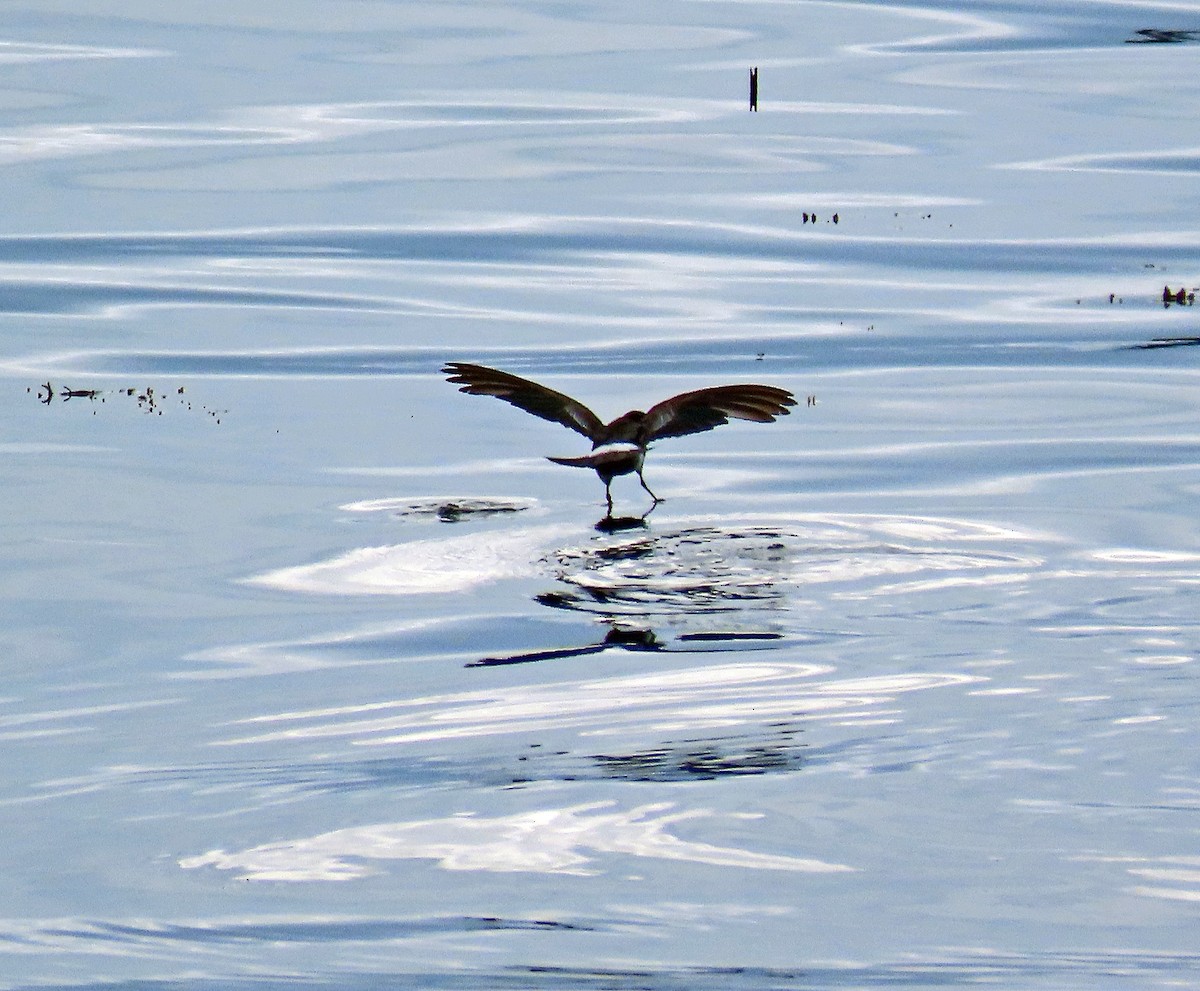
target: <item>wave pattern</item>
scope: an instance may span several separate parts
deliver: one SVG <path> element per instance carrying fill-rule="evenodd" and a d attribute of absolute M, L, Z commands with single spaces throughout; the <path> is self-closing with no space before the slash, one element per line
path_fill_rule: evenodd
<path fill-rule="evenodd" d="M 1200 470 L 1194 143 L 1196 28 L 1181 5 L 1090 0 L 770 4 L 158 4 L 115 18 L 109 4 L 83 0 L 8 11 L 0 47 L 0 164 L 7 192 L 0 241 L 0 649 L 4 770 L 0 777 L 0 988 L 710 988 L 1003 986 L 1143 989 L 1198 984 L 1195 947 Z M 437 370 L 451 359 L 491 363 L 583 397 L 604 417 L 724 380 L 773 383 L 807 399 L 771 428 L 742 423 L 656 445 L 646 465 L 661 506 L 618 478 L 619 525 L 604 519 L 595 478 L 545 461 L 586 451 L 582 437 L 451 389 Z M 758 112 L 747 108 L 747 70 L 759 67 Z"/>

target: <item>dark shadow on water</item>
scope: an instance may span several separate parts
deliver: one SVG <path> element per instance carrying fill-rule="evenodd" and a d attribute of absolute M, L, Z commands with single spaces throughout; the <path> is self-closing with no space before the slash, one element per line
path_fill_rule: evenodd
<path fill-rule="evenodd" d="M 801 731 L 797 726 L 784 724 L 774 727 L 768 736 L 748 736 L 681 741 L 629 753 L 591 755 L 590 760 L 594 761 L 604 777 L 617 780 L 643 782 L 674 782 L 690 780 L 708 780 L 729 776 L 757 775 L 798 770 L 804 762 L 803 745 L 796 739 Z"/>
<path fill-rule="evenodd" d="M 1115 338 L 1111 352 L 1096 351 L 1094 337 L 1074 335 L 1014 347 L 1006 335 L 977 339 L 966 349 L 961 341 L 926 335 L 876 337 L 850 334 L 844 339 L 814 341 L 801 335 L 788 340 L 739 337 L 730 341 L 689 342 L 686 355 L 676 340 L 622 343 L 619 354 L 604 346 L 539 347 L 517 352 L 480 350 L 479 359 L 505 362 L 517 370 L 551 374 L 605 373 L 638 375 L 646 368 L 669 364 L 676 372 L 709 375 L 716 361 L 729 376 L 750 377 L 763 371 L 754 354 L 767 351 L 780 366 L 810 369 L 890 369 L 914 363 L 939 368 L 983 365 L 997 367 L 1091 366 L 1108 354 L 1114 361 L 1127 349 Z M 173 377 L 366 378 L 428 376 L 441 359 L 444 348 L 415 346 L 386 348 L 346 347 L 266 351 L 232 350 L 197 351 L 99 350 L 62 356 L 49 353 L 38 358 L 50 375 L 65 376 L 117 375 L 148 379 Z M 1121 168 L 1198 170 L 1196 155 L 1147 157 L 1121 157 Z M 763 312 L 763 318 L 789 322 L 814 319 L 812 312 L 780 308 Z M 921 269 L 954 268 L 961 260 L 960 253 L 950 258 L 918 259 Z M 1061 260 L 1042 256 L 1042 264 L 1050 270 L 1061 270 Z M 1099 260 L 1093 268 L 1108 273 L 1112 266 Z M 827 317 L 838 320 L 846 314 L 831 310 Z M 1007 258 L 996 264 L 1024 264 Z M 1179 257 L 1178 262 L 1190 264 L 1190 258 Z"/>
<path fill-rule="evenodd" d="M 556 570 L 558 587 L 538 595 L 535 600 L 546 607 L 589 614 L 611 625 L 659 630 L 675 630 L 694 638 L 700 633 L 712 640 L 728 641 L 740 636 L 761 640 L 772 639 L 771 630 L 782 618 L 794 558 L 788 536 L 772 527 L 729 527 L 707 525 L 668 530 L 613 534 L 556 550 L 546 562 Z"/>
<path fill-rule="evenodd" d="M 104 285 L 85 282 L 34 280 L 10 282 L 0 290 L 0 313 L 44 316 L 96 313 L 116 307 L 157 306 L 240 306 L 367 311 L 380 309 L 380 302 L 344 294 L 289 292 L 266 290 L 247 290 L 234 287 L 163 286 L 152 284 Z M 0 244 L 0 257 L 9 253 Z"/>
<path fill-rule="evenodd" d="M 457 523 L 471 518 L 507 514 L 514 514 L 528 509 L 534 503 L 483 497 L 473 498 L 468 497 L 448 499 L 417 499 L 395 508 L 395 515 L 399 517 L 435 517 L 440 521 L 446 523 Z"/>
<path fill-rule="evenodd" d="M 489 657 L 468 663 L 465 667 L 486 667 L 528 663 L 540 661 L 576 657 L 599 653 L 612 649 L 619 649 L 635 651 L 658 651 L 665 648 L 652 631 L 639 629 L 627 630 L 613 627 L 608 630 L 603 640 L 593 644 L 533 651 L 500 657 Z"/>
<path fill-rule="evenodd" d="M 647 652 L 703 652 L 781 647 L 784 635 L 772 629 L 786 600 L 784 587 L 791 558 L 786 535 L 770 527 L 730 528 L 707 526 L 651 532 L 638 520 L 638 533 L 612 533 L 556 550 L 546 561 L 557 571 L 558 587 L 535 595 L 535 602 L 547 608 L 587 614 L 606 626 L 603 637 L 582 644 L 548 645 L 535 650 L 491 654 L 468 663 L 466 667 L 491 667 L 576 658 L 615 650 Z"/>
<path fill-rule="evenodd" d="M 653 652 L 690 649 L 689 644 L 745 644 L 779 641 L 783 639 L 781 634 L 766 632 L 757 633 L 741 632 L 720 633 L 714 632 L 683 634 L 670 641 L 661 641 L 652 629 L 630 629 L 613 626 L 609 629 L 601 641 L 578 646 L 545 649 L 495 657 L 488 657 L 468 663 L 464 667 L 491 667 L 577 657 L 617 650 Z M 553 592 L 537 598 L 543 604 L 556 605 L 551 599 Z M 673 648 L 672 643 L 684 645 Z"/>
<path fill-rule="evenodd" d="M 1200 346 L 1200 337 L 1179 337 L 1177 338 L 1156 338 L 1151 341 L 1130 346 L 1129 350 L 1150 350 L 1179 347 Z"/>
<path fill-rule="evenodd" d="M 775 722 L 750 733 L 658 740 L 643 746 L 597 754 L 535 742 L 520 746 L 513 744 L 450 758 L 440 750 L 378 759 L 337 758 L 289 762 L 235 761 L 141 770 L 106 777 L 105 786 L 151 792 L 182 787 L 204 790 L 215 788 L 276 796 L 282 791 L 328 795 L 440 789 L 507 789 L 545 781 L 588 781 L 673 782 L 795 771 L 805 762 L 798 723 Z"/>
<path fill-rule="evenodd" d="M 1173 44 L 1200 41 L 1200 29 L 1161 29 L 1147 28 L 1135 31 L 1134 36 L 1126 39 L 1126 43 L 1133 44 Z"/>
<path fill-rule="evenodd" d="M 734 642 L 739 643 L 762 642 L 783 640 L 782 634 L 767 632 L 758 633 L 754 632 L 709 632 L 701 633 L 681 634 L 676 640 L 685 643 L 707 643 L 718 642 L 729 643 Z"/>
<path fill-rule="evenodd" d="M 916 949 L 901 960 L 869 963 L 818 964 L 788 968 L 755 966 L 677 966 L 573 967 L 530 963 L 479 969 L 451 966 L 434 971 L 332 971 L 313 975 L 255 973 L 251 980 L 197 977 L 60 984 L 37 983 L 39 991 L 224 991 L 234 988 L 253 987 L 257 991 L 371 991 L 420 988 L 429 991 L 825 991 L 994 987 L 1033 989 L 1071 988 L 1109 989 L 1158 986 L 1192 986 L 1200 970 L 1200 957 L 1193 953 L 1122 950 L 1059 950 L 1016 952 L 986 950 L 919 953 Z M 641 916 L 623 925 L 650 925 Z M 251 939 L 255 926 L 251 921 L 244 926 Z"/>
<path fill-rule="evenodd" d="M 308 943 L 371 942 L 440 935 L 498 931 L 572 931 L 595 932 L 612 927 L 601 923 L 572 923 L 538 919 L 504 918 L 485 916 L 430 916 L 407 919 L 338 919 L 317 922 L 301 921 L 246 923 L 218 923 L 203 926 L 172 924 L 144 926 L 106 922 L 94 922 L 78 928 L 62 927 L 46 930 L 48 935 L 81 938 L 103 942 L 177 942 L 197 944 L 246 943 Z"/>
<path fill-rule="evenodd" d="M 634 529 L 646 529 L 648 525 L 647 518 L 650 512 L 649 510 L 644 516 L 638 517 L 623 516 L 619 517 L 606 516 L 595 524 L 595 530 L 605 533 L 616 533 Z"/>
<path fill-rule="evenodd" d="M 182 785 L 201 788 L 213 787 L 273 791 L 284 789 L 321 794 L 336 794 L 397 789 L 452 787 L 505 787 L 512 783 L 515 770 L 502 759 L 473 756 L 453 760 L 442 754 L 418 755 L 371 759 L 333 758 L 326 760 L 268 761 L 232 761 L 135 771 L 122 777 L 123 783 L 146 789 L 174 788 Z"/>

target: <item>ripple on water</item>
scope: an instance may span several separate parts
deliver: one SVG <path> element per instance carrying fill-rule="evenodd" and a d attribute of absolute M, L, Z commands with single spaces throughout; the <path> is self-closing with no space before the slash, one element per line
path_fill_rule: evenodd
<path fill-rule="evenodd" d="M 1043 562 L 1035 549 L 1044 537 L 974 521 L 892 516 L 813 514 L 737 522 L 703 519 L 629 533 L 591 535 L 585 542 L 564 542 L 574 529 L 558 523 L 424 538 L 393 545 L 357 548 L 325 561 L 279 569 L 245 579 L 252 584 L 300 593 L 345 595 L 368 594 L 409 595 L 472 587 L 505 577 L 553 574 L 560 587 L 538 597 L 543 604 L 598 613 L 612 617 L 658 615 L 668 617 L 741 611 L 767 616 L 773 607 L 796 606 L 796 597 L 815 585 L 831 586 L 832 594 L 868 596 L 912 588 L 915 581 L 935 581 L 943 587 L 992 581 L 1007 583 L 1025 578 Z M 435 512 L 441 501 L 411 503 L 387 501 L 353 506 L 368 510 L 404 508 Z M 525 504 L 501 502 L 501 509 Z"/>
<path fill-rule="evenodd" d="M 898 595 L 931 589 L 1024 582 L 1042 561 L 1031 549 L 1032 535 L 966 521 L 895 517 L 812 515 L 791 520 L 736 524 L 716 520 L 605 539 L 557 549 L 548 559 L 562 588 L 539 596 L 542 604 L 620 619 L 642 618 L 677 625 L 683 617 L 724 616 L 756 617 L 759 629 L 794 628 L 796 613 L 802 614 L 808 597 L 817 593 L 848 599 Z"/>

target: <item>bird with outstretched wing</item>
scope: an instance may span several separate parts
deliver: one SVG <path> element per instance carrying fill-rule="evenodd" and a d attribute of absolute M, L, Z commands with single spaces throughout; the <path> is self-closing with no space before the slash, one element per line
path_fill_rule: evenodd
<path fill-rule="evenodd" d="M 648 446 L 654 440 L 703 432 L 729 422 L 730 418 L 766 423 L 788 414 L 796 402 L 792 393 L 779 387 L 751 384 L 716 386 L 683 393 L 657 403 L 646 411 L 632 410 L 606 424 L 584 404 L 562 393 L 516 375 L 477 364 L 450 361 L 441 370 L 464 394 L 494 396 L 545 420 L 561 424 L 591 440 L 594 449 L 581 457 L 549 457 L 557 464 L 594 469 L 605 485 L 608 514 L 612 513 L 611 481 L 618 476 L 633 473 L 656 504 L 662 500 L 648 487 L 643 476 L 643 465 Z"/>

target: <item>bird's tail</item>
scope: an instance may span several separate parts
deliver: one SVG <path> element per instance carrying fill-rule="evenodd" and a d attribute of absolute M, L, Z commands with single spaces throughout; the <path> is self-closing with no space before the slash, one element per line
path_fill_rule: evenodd
<path fill-rule="evenodd" d="M 594 468 L 600 460 L 594 455 L 588 455 L 579 457 L 555 457 L 551 456 L 546 459 L 557 464 L 575 467 L 586 468 Z"/>
<path fill-rule="evenodd" d="M 638 458 L 640 450 L 636 445 L 624 442 L 618 442 L 598 447 L 587 455 L 576 457 L 551 457 L 547 459 L 555 463 L 575 467 L 598 469 L 608 466 L 617 467 L 621 471 L 633 471 L 632 461 Z"/>

